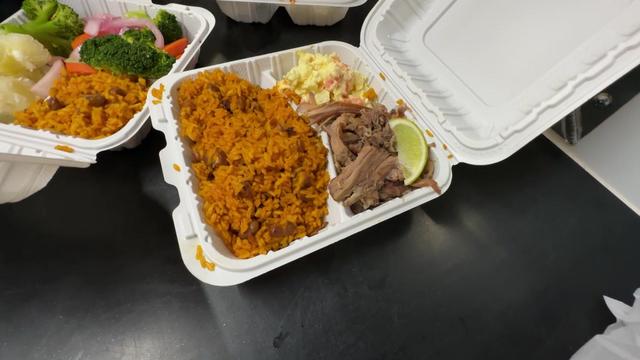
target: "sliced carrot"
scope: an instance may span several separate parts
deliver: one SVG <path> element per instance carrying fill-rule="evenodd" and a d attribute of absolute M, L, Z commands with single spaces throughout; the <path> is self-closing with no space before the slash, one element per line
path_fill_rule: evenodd
<path fill-rule="evenodd" d="M 170 55 L 177 58 L 181 56 L 184 52 L 188 44 L 188 42 L 187 38 L 183 37 L 169 44 L 164 47 L 164 51 Z"/>
<path fill-rule="evenodd" d="M 96 70 L 90 66 L 84 63 L 78 62 L 65 62 L 65 67 L 67 72 L 71 74 L 89 75 L 92 74 L 96 73 Z"/>
<path fill-rule="evenodd" d="M 91 35 L 84 33 L 75 38 L 72 42 L 71 47 L 72 45 L 72 49 L 75 49 L 83 44 L 84 42 L 92 37 Z"/>

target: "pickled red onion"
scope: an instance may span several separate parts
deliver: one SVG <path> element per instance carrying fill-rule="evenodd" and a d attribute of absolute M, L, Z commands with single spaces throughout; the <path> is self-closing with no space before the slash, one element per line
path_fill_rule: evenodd
<path fill-rule="evenodd" d="M 69 60 L 78 61 L 79 61 L 80 57 L 80 50 L 82 46 L 82 45 L 74 49 L 70 54 L 68 58 Z"/>
<path fill-rule="evenodd" d="M 49 70 L 31 89 L 34 94 L 44 99 L 49 95 L 49 91 L 55 82 L 64 70 L 64 62 L 58 58 L 53 64 Z"/>
<path fill-rule="evenodd" d="M 155 46 L 159 48 L 164 48 L 164 39 L 158 27 L 149 19 L 133 18 L 127 18 L 113 17 L 107 14 L 103 14 L 86 19 L 85 32 L 92 36 L 112 34 L 117 35 L 121 33 L 124 28 L 148 28 L 155 35 Z"/>
<path fill-rule="evenodd" d="M 47 65 L 51 66 L 52 65 L 58 60 L 64 60 L 64 58 L 59 56 L 51 56 L 51 57 L 47 63 Z"/>
<path fill-rule="evenodd" d="M 85 25 L 84 32 L 89 35 L 93 36 L 97 36 L 100 32 L 101 24 L 106 21 L 109 21 L 116 18 L 109 14 L 99 14 L 101 15 L 96 15 L 85 19 Z"/>

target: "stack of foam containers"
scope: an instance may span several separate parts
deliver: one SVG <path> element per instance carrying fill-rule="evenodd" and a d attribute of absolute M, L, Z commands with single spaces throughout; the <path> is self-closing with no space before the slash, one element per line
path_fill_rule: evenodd
<path fill-rule="evenodd" d="M 364 4 L 367 0 L 255 0 L 251 1 L 241 0 L 217 0 L 218 5 L 223 13 L 236 21 L 249 23 L 253 22 L 266 23 L 270 20 L 279 7 L 284 7 L 295 24 L 300 25 L 306 25 L 327 26 L 335 24 L 343 19 L 350 8 Z"/>
<path fill-rule="evenodd" d="M 294 241 L 288 247 L 249 259 L 235 258 L 203 218 L 197 190 L 197 180 L 190 169 L 192 156 L 188 142 L 179 136 L 176 97 L 180 83 L 205 71 L 220 69 L 237 73 L 242 77 L 263 87 L 270 87 L 295 65 L 297 50 L 337 53 L 345 63 L 366 75 L 385 105 L 393 107 L 397 99 L 403 99 L 410 109 L 409 115 L 427 135 L 428 142 L 436 145 L 430 153 L 436 164 L 435 179 L 445 192 L 451 183 L 453 166 L 460 162 L 477 165 L 496 163 L 511 155 L 579 105 L 640 63 L 640 0 L 613 2 L 606 0 L 565 0 L 510 1 L 494 0 L 380 0 L 362 25 L 360 49 L 341 42 L 326 42 L 167 76 L 155 84 L 165 86 L 161 103 L 151 105 L 152 126 L 164 133 L 168 146 L 159 153 L 165 180 L 177 188 L 181 202 L 172 214 L 183 262 L 192 274 L 204 282 L 221 286 L 234 285 L 248 280 L 438 197 L 432 189 L 418 189 L 373 209 L 354 215 L 346 208 L 329 198 L 327 226 L 317 234 Z M 201 265 L 195 257 L 197 246 L 202 247 L 205 258 L 216 265 L 214 271 Z M 328 172 L 332 178 L 337 176 L 330 157 Z"/>
<path fill-rule="evenodd" d="M 124 148 L 130 148 L 138 145 L 150 129 L 147 119 L 150 112 L 146 106 L 138 113 L 118 132 L 106 138 L 94 140 L 83 139 L 0 123 L 0 204 L 19 201 L 42 189 L 54 175 L 59 166 L 86 167 L 96 162 L 97 154 L 103 151 Z M 96 14 L 105 13 L 120 16 L 131 10 L 145 10 L 151 17 L 160 9 L 165 9 L 176 15 L 190 43 L 184 54 L 175 64 L 170 73 L 179 72 L 196 65 L 201 45 L 215 26 L 215 19 L 209 11 L 198 7 L 190 7 L 174 4 L 163 6 L 153 4 L 149 1 L 131 0 L 61 0 L 61 3 L 69 5 L 83 18 Z M 18 23 L 26 21 L 26 17 L 21 10 L 4 21 Z M 67 152 L 56 149 L 59 144 L 71 148 L 73 152 Z"/>

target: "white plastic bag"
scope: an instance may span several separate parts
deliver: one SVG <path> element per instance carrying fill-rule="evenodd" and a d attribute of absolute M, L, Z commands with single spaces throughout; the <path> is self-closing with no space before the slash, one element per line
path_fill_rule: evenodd
<path fill-rule="evenodd" d="M 573 355 L 570 360 L 640 360 L 640 288 L 634 292 L 635 300 L 633 306 L 629 306 L 617 300 L 605 296 L 604 299 L 607 306 L 612 313 L 616 317 L 617 322 L 607 327 L 603 334 L 596 335 Z"/>

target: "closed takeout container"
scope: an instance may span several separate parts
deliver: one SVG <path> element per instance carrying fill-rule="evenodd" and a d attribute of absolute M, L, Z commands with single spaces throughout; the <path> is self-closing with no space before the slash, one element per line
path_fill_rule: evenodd
<path fill-rule="evenodd" d="M 29 129 L 14 125 L 0 123 L 0 203 L 19 201 L 45 186 L 54 173 L 56 166 L 86 167 L 95 162 L 98 152 L 124 147 L 129 148 L 138 145 L 149 129 L 147 122 L 149 111 L 147 105 L 132 118 L 124 127 L 114 134 L 105 138 L 92 140 L 57 134 L 46 131 Z M 153 4 L 149 1 L 131 0 L 60 0 L 70 6 L 83 18 L 101 13 L 108 13 L 119 17 L 129 11 L 144 10 L 152 17 L 158 10 L 164 9 L 176 15 L 190 43 L 182 57 L 176 61 L 171 73 L 179 72 L 194 66 L 197 60 L 201 46 L 215 25 L 215 20 L 212 14 L 206 9 L 173 4 L 163 6 Z M 23 23 L 28 19 L 21 10 L 3 22 Z M 72 148 L 74 152 L 67 152 L 56 149 L 59 144 Z M 23 181 L 13 181 L 9 179 L 23 179 Z M 27 179 L 24 174 L 31 174 Z"/>
<path fill-rule="evenodd" d="M 229 17 L 237 21 L 250 23 L 254 22 L 263 23 L 268 23 L 276 11 L 280 7 L 284 7 L 295 24 L 300 25 L 308 25 L 325 26 L 332 25 L 342 20 L 350 8 L 364 4 L 367 0 L 255 0 L 251 1 L 239 0 L 217 0 L 218 5 L 223 13 Z"/>
<path fill-rule="evenodd" d="M 328 225 L 316 235 L 299 239 L 283 249 L 249 259 L 237 259 L 203 220 L 197 194 L 197 181 L 189 168 L 191 156 L 189 145 L 179 136 L 176 95 L 181 82 L 202 72 L 217 68 L 238 73 L 241 77 L 264 87 L 270 87 L 296 64 L 296 51 L 301 50 L 338 54 L 343 61 L 367 76 L 385 106 L 394 107 L 396 99 L 403 99 L 411 110 L 409 114 L 425 132 L 428 142 L 437 144 L 431 153 L 436 165 L 434 178 L 445 192 L 451 183 L 453 165 L 462 162 L 476 165 L 491 164 L 505 159 L 586 100 L 640 63 L 640 1 L 571 0 L 560 3 L 553 0 L 515 1 L 432 0 L 428 1 L 380 0 L 362 27 L 360 49 L 341 42 L 326 42 L 167 76 L 157 81 L 152 87 L 165 86 L 161 102 L 151 106 L 152 126 L 165 134 L 168 146 L 159 153 L 165 180 L 178 189 L 181 204 L 172 212 L 182 257 L 188 269 L 203 282 L 221 286 L 238 284 L 303 256 L 437 197 L 432 189 L 418 189 L 373 209 L 354 215 L 329 198 Z M 203 268 L 194 256 L 198 245 L 202 246 L 206 258 L 217 265 L 213 271 Z M 330 159 L 329 172 L 332 177 L 336 175 Z"/>

